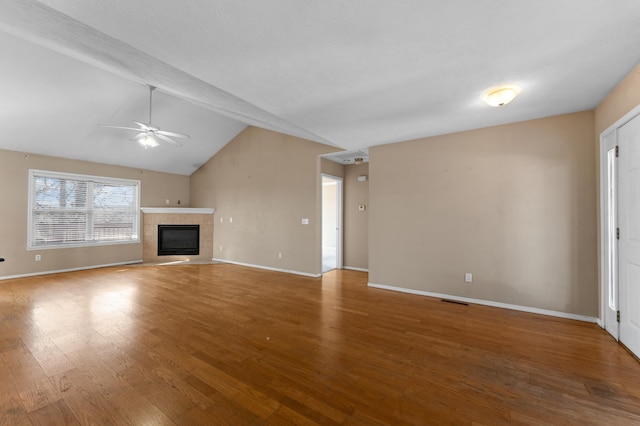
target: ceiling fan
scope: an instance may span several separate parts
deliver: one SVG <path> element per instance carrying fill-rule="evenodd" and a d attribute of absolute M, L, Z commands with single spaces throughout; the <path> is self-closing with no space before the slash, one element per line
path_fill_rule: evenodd
<path fill-rule="evenodd" d="M 100 125 L 103 127 L 130 130 L 138 132 L 134 139 L 144 146 L 145 149 L 149 147 L 155 147 L 159 145 L 159 141 L 166 142 L 180 147 L 183 144 L 171 138 L 179 138 L 188 139 L 191 137 L 187 134 L 165 131 L 160 129 L 152 125 L 152 93 L 157 88 L 151 85 L 147 85 L 149 88 L 149 119 L 148 123 L 142 123 L 137 121 L 133 121 L 139 128 L 105 125 Z"/>

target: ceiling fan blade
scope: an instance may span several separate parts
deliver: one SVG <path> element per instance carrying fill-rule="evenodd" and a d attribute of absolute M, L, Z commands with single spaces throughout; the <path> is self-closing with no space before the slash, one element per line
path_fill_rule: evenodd
<path fill-rule="evenodd" d="M 149 124 L 142 123 L 137 121 L 133 121 L 139 126 L 140 126 L 141 130 L 150 131 L 156 131 L 157 129 L 153 127 Z"/>
<path fill-rule="evenodd" d="M 99 124 L 98 126 L 100 127 L 111 128 L 129 130 L 139 131 L 142 129 L 136 128 L 127 127 L 117 126 L 105 125 Z"/>
<path fill-rule="evenodd" d="M 159 139 L 165 142 L 170 143 L 177 146 L 182 146 L 182 144 L 164 135 L 157 132 L 154 135 Z"/>
<path fill-rule="evenodd" d="M 171 132 L 162 130 L 158 130 L 154 133 L 163 135 L 165 136 L 182 138 L 189 139 L 190 139 L 190 136 L 186 134 L 180 133 Z"/>

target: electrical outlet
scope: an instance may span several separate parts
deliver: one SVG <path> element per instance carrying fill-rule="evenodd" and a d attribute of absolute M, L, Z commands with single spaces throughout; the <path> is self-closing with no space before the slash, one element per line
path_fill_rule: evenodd
<path fill-rule="evenodd" d="M 168 199 L 166 199 L 165 202 L 166 205 L 169 205 L 170 204 L 170 200 Z"/>
<path fill-rule="evenodd" d="M 41 256 L 40 254 L 36 254 L 35 257 L 35 261 L 41 261 Z"/>
<path fill-rule="evenodd" d="M 308 225 L 309 223 L 309 219 L 307 218 L 302 218 L 301 223 L 304 225 Z"/>
<path fill-rule="evenodd" d="M 219 248 L 220 253 L 223 249 L 223 247 L 221 244 L 219 247 Z"/>
<path fill-rule="evenodd" d="M 282 252 L 279 252 L 278 254 L 278 258 L 281 259 L 282 259 Z"/>
<path fill-rule="evenodd" d="M 229 218 L 229 223 L 232 223 L 233 221 L 232 217 Z"/>
<path fill-rule="evenodd" d="M 473 277 L 472 273 L 465 273 L 465 282 L 470 283 L 473 281 Z"/>

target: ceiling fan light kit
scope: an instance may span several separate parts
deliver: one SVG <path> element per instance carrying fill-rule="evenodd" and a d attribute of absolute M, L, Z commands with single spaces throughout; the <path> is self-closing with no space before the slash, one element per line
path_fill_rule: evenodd
<path fill-rule="evenodd" d="M 145 149 L 149 147 L 155 147 L 159 145 L 158 141 L 154 138 L 152 134 L 143 133 L 139 133 L 134 139 L 138 141 L 141 145 L 143 145 Z"/>
<path fill-rule="evenodd" d="M 156 87 L 151 85 L 147 85 L 149 88 L 149 119 L 148 124 L 135 121 L 133 122 L 140 127 L 139 128 L 104 125 L 101 126 L 104 127 L 128 130 L 140 132 L 133 138 L 146 148 L 158 146 L 160 141 L 166 142 L 178 146 L 182 146 L 182 144 L 172 138 L 177 138 L 190 139 L 188 134 L 164 131 L 159 128 L 152 125 L 152 95 Z"/>

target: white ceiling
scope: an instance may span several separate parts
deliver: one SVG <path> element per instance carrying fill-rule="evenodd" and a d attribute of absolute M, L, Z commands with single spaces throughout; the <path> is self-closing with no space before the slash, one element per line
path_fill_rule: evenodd
<path fill-rule="evenodd" d="M 640 6 L 637 0 L 552 0 L 524 1 L 355 0 L 344 2 L 288 0 L 263 1 L 211 0 L 172 1 L 166 0 L 4 0 L 0 5 L 0 49 L 4 57 L 0 73 L 1 148 L 102 162 L 189 175 L 249 124 L 352 150 L 415 138 L 591 109 L 640 61 Z M 191 134 L 192 138 L 180 149 L 167 144 L 146 151 L 129 139 L 129 133 L 97 127 L 97 123 L 130 126 L 132 120 L 147 122 L 147 83 L 159 87 L 154 94 L 154 124 L 163 129 Z M 509 105 L 501 108 L 487 107 L 482 98 L 487 89 L 503 84 L 518 84 L 523 93 Z"/>

